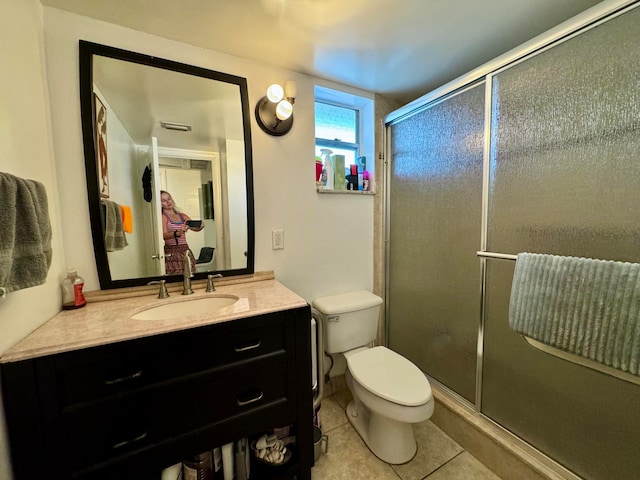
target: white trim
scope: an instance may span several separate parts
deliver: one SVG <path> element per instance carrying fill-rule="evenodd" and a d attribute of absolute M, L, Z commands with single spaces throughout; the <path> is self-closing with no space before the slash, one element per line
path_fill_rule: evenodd
<path fill-rule="evenodd" d="M 213 161 L 219 158 L 219 154 L 216 152 L 203 151 L 162 147 L 158 147 L 158 156 L 163 157 L 168 157 L 185 159 L 202 160 L 206 160 Z"/>

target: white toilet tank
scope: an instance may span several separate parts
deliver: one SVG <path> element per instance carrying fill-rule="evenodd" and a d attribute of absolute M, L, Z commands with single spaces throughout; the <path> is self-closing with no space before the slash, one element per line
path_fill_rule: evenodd
<path fill-rule="evenodd" d="M 324 348 L 327 353 L 342 353 L 358 347 L 365 346 L 376 339 L 380 305 L 382 304 L 382 298 L 367 291 L 357 291 L 353 292 L 316 298 L 313 302 L 313 307 L 321 313 L 323 318 L 325 336 L 324 341 Z"/>

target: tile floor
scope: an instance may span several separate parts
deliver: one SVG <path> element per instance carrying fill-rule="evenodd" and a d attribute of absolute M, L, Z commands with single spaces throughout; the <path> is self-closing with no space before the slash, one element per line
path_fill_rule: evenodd
<path fill-rule="evenodd" d="M 328 436 L 328 449 L 326 454 L 322 454 L 312 470 L 312 480 L 451 480 L 499 480 L 499 478 L 432 423 L 428 421 L 415 425 L 416 438 L 418 446 L 418 453 L 410 462 L 402 465 L 390 465 L 380 460 L 372 454 L 348 421 L 344 410 L 351 397 L 349 390 L 340 390 L 323 399 L 320 414 L 324 434 Z"/>

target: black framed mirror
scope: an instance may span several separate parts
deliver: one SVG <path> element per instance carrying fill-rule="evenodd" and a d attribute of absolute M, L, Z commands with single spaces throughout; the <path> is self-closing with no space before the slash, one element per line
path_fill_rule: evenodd
<path fill-rule="evenodd" d="M 251 136 L 247 83 L 245 78 L 147 55 L 80 40 L 80 99 L 89 210 L 96 263 L 101 289 L 107 289 L 143 285 L 155 280 L 180 281 L 183 275 L 173 273 L 163 244 L 176 240 L 163 235 L 163 226 L 169 219 L 160 202 L 161 191 L 169 192 L 180 215 L 201 222 L 184 234 L 195 259 L 195 278 L 204 278 L 212 272 L 228 276 L 254 273 L 255 238 Z"/>

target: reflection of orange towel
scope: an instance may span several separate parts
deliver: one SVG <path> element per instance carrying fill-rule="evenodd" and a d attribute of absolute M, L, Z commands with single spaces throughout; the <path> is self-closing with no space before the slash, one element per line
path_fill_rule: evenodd
<path fill-rule="evenodd" d="M 133 223 L 131 207 L 127 206 L 120 205 L 121 214 L 123 229 L 126 233 L 132 234 L 133 230 Z"/>

